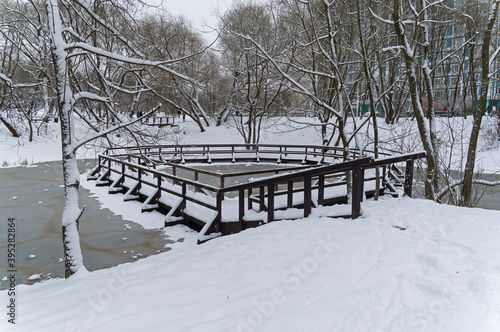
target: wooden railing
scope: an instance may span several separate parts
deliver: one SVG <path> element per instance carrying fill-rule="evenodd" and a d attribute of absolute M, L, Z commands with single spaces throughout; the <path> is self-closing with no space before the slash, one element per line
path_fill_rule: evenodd
<path fill-rule="evenodd" d="M 175 125 L 175 117 L 173 116 L 150 116 L 145 119 L 143 123 L 147 125 L 154 126 L 156 126 Z"/>
<path fill-rule="evenodd" d="M 301 207 L 305 218 L 310 214 L 312 207 L 312 195 L 314 191 L 317 195 L 317 205 L 327 205 L 331 203 L 325 197 L 325 189 L 346 184 L 346 180 L 341 178 L 349 172 L 352 181 L 351 206 L 350 217 L 354 219 L 359 216 L 361 203 L 365 192 L 364 182 L 373 181 L 375 177 L 365 177 L 365 171 L 378 167 L 382 170 L 381 183 L 383 188 L 387 187 L 395 169 L 394 164 L 405 162 L 404 193 L 411 197 L 414 160 L 425 157 L 425 152 L 420 152 L 384 158 L 375 160 L 371 157 L 365 157 L 329 165 L 306 166 L 280 169 L 223 174 L 191 168 L 175 163 L 164 162 L 165 156 L 180 155 L 187 157 L 201 153 L 218 155 L 227 154 L 233 160 L 242 156 L 244 152 L 248 153 L 247 145 L 208 145 L 200 146 L 191 145 L 174 147 L 163 146 L 142 148 L 142 153 L 127 154 L 121 149 L 109 149 L 107 155 L 99 155 L 98 165 L 92 175 L 97 175 L 98 184 L 110 186 L 110 192 L 114 191 L 128 180 L 132 180 L 124 199 L 135 198 L 142 195 L 143 210 L 156 208 L 162 196 L 168 194 L 178 198 L 171 204 L 169 215 L 181 214 L 188 200 L 215 212 L 215 218 L 205 224 L 201 232 L 201 236 L 216 232 L 226 234 L 236 232 L 246 228 L 245 211 L 253 208 L 257 203 L 257 211 L 265 211 L 267 222 L 275 220 L 275 198 L 282 196 L 286 197 L 286 208 Z M 268 153 L 276 162 L 276 156 L 293 153 L 298 149 L 306 154 L 302 160 L 324 160 L 328 158 L 339 158 L 339 148 L 322 147 L 266 145 L 254 149 L 250 152 Z M 226 186 L 225 178 L 267 172 L 277 173 L 286 171 L 294 173 L 277 175 L 246 183 Z M 230 194 L 237 197 L 238 219 L 222 222 L 224 196 Z M 201 183 L 198 178 L 199 174 L 206 174 L 219 179 L 219 187 Z M 177 176 L 177 168 L 193 172 L 194 181 Z M 171 168 L 172 174 L 157 169 L 159 163 Z M 302 194 L 300 203 L 295 202 L 294 194 Z M 149 186 L 149 193 L 141 190 L 144 186 Z M 203 200 L 195 193 L 204 193 Z M 138 151 L 132 148 L 128 151 Z"/>
<path fill-rule="evenodd" d="M 197 161 L 211 163 L 212 160 L 234 162 L 246 160 L 260 161 L 267 160 L 280 163 L 289 161 L 307 163 L 332 163 L 344 159 L 344 149 L 337 147 L 302 145 L 251 144 L 204 144 L 202 145 L 159 145 L 135 147 L 111 148 L 107 149 L 104 154 L 110 156 L 131 158 L 129 160 L 135 159 L 139 163 L 149 162 L 158 163 L 173 162 L 177 163 L 192 162 Z M 359 157 L 359 153 L 354 150 L 351 154 L 353 158 Z"/>
<path fill-rule="evenodd" d="M 179 177 L 144 166 L 133 163 L 112 157 L 99 155 L 99 161 L 98 168 L 90 175 L 100 174 L 96 179 L 98 185 L 110 185 L 110 193 L 116 188 L 123 185 L 128 178 L 134 182 L 125 194 L 125 199 L 138 195 L 143 186 L 146 185 L 153 189 L 154 193 L 149 195 L 145 201 L 146 205 L 153 205 L 159 200 L 163 193 L 167 193 L 173 195 L 182 199 L 179 209 L 184 208 L 187 200 L 216 211 L 215 205 L 197 199 L 188 193 L 191 191 L 198 192 L 211 192 L 215 195 L 220 189 L 209 185 L 201 183 L 197 181 L 193 181 Z"/>
<path fill-rule="evenodd" d="M 225 188 L 228 181 L 226 180 L 241 177 L 246 177 L 254 175 L 260 175 L 268 173 L 272 173 L 275 175 L 285 172 L 294 172 L 308 168 L 315 167 L 319 167 L 320 165 L 295 166 L 293 167 L 283 167 L 271 169 L 256 170 L 240 172 L 226 173 L 219 173 L 207 170 L 199 169 L 194 167 L 190 167 L 179 164 L 173 163 L 166 163 L 165 166 L 167 166 L 171 169 L 172 175 L 177 176 L 177 170 L 179 169 L 183 170 L 192 174 L 194 181 L 199 181 L 199 175 L 202 174 L 208 176 L 209 179 L 212 178 L 212 181 L 218 183 L 218 188 Z"/>
<path fill-rule="evenodd" d="M 355 220 L 360 214 L 360 207 L 364 193 L 364 182 L 376 179 L 373 177 L 365 179 L 365 170 L 381 167 L 383 176 L 392 171 L 393 164 L 402 162 L 406 163 L 404 186 L 404 193 L 411 197 L 412 190 L 413 170 L 414 160 L 425 157 L 425 151 L 393 157 L 389 157 L 375 160 L 371 157 L 367 157 L 332 165 L 324 166 L 261 180 L 219 189 L 217 193 L 217 206 L 219 212 L 222 205 L 222 194 L 232 191 L 238 191 L 238 217 L 239 228 L 244 229 L 244 209 L 245 191 L 247 191 L 248 209 L 252 208 L 254 190 L 258 191 L 259 210 L 267 210 L 267 222 L 273 221 L 275 210 L 274 204 L 276 195 L 287 195 L 287 209 L 294 206 L 293 197 L 294 193 L 303 192 L 303 216 L 306 217 L 311 213 L 312 203 L 311 199 L 313 190 L 317 190 L 318 196 L 318 205 L 323 205 L 325 188 L 347 184 L 343 181 L 331 183 L 325 183 L 325 178 L 338 176 L 350 171 L 352 176 L 351 211 L 350 217 Z M 216 232 L 220 228 L 221 216 L 220 213 L 214 222 L 213 228 Z M 287 189 L 282 191 L 274 191 L 281 184 L 286 185 Z M 298 182 L 304 183 L 302 187 L 294 188 L 294 184 Z M 263 204 L 266 196 L 268 204 Z M 381 182 L 385 185 L 385 179 Z"/>

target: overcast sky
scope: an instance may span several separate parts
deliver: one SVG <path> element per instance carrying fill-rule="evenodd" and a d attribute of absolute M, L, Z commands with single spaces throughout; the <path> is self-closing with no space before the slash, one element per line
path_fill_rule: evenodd
<path fill-rule="evenodd" d="M 226 8 L 230 7 L 233 0 L 163 0 L 164 7 L 171 13 L 175 15 L 183 15 L 190 20 L 195 28 L 199 29 L 208 30 L 207 26 L 216 27 L 217 19 L 215 12 L 216 8 L 219 7 L 222 14 Z M 207 39 L 211 39 L 208 35 Z"/>

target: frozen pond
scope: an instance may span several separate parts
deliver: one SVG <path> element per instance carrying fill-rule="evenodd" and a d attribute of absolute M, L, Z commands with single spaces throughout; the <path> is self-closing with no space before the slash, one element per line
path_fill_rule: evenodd
<path fill-rule="evenodd" d="M 0 280 L 7 275 L 7 247 L 6 238 L 8 218 L 14 217 L 16 221 L 16 257 L 17 283 L 32 283 L 40 280 L 27 280 L 35 274 L 42 274 L 41 278 L 53 277 L 64 277 L 64 270 L 61 228 L 61 213 L 63 204 L 62 167 L 60 162 L 51 162 L 32 167 L 0 168 Z M 165 246 L 170 242 L 160 230 L 146 230 L 140 225 L 123 220 L 106 209 L 100 209 L 97 199 L 89 196 L 89 191 L 81 187 L 80 194 L 80 204 L 87 207 L 80 221 L 80 237 L 85 267 L 90 271 L 106 268 L 168 250 Z M 93 166 L 96 161 L 80 162 L 80 172 Z M 5 289 L 6 283 L 2 282 L 0 289 Z"/>

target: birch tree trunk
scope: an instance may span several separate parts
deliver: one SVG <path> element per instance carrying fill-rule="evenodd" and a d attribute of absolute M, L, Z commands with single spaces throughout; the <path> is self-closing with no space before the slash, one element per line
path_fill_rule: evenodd
<path fill-rule="evenodd" d="M 57 0 L 46 0 L 52 56 L 55 72 L 57 101 L 61 130 L 63 175 L 64 180 L 65 196 L 64 205 L 62 215 L 62 231 L 64 251 L 65 273 L 66 279 L 75 273 L 80 269 L 84 268 L 78 232 L 78 220 L 81 215 L 82 211 L 79 206 L 79 184 L 80 174 L 78 170 L 77 161 L 73 145 L 75 141 L 74 134 L 74 119 L 72 111 L 73 94 L 68 82 L 68 71 L 66 57 L 65 43 L 63 39 L 63 27 L 61 22 Z"/>

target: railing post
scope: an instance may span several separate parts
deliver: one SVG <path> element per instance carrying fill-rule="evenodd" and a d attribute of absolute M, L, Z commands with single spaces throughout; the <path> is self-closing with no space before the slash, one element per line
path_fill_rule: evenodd
<path fill-rule="evenodd" d="M 176 165 L 172 165 L 172 175 L 175 177 L 177 177 Z M 180 183 L 177 179 L 173 179 L 172 182 L 175 185 L 180 185 Z"/>
<path fill-rule="evenodd" d="M 267 214 L 268 218 L 268 222 L 270 222 L 274 221 L 274 196 L 275 190 L 274 185 L 273 183 L 269 183 L 268 186 L 268 209 Z"/>
<path fill-rule="evenodd" d="M 320 174 L 318 178 L 318 205 L 323 205 L 324 199 L 324 188 L 325 178 L 324 174 Z"/>
<path fill-rule="evenodd" d="M 186 208 L 186 198 L 187 188 L 187 184 L 188 183 L 184 182 L 182 184 L 182 200 L 179 206 L 180 209 L 182 210 Z"/>
<path fill-rule="evenodd" d="M 109 178 L 111 175 L 111 159 L 108 159 L 108 169 L 106 174 L 104 178 L 109 179 Z"/>
<path fill-rule="evenodd" d="M 304 218 L 308 217 L 311 212 L 311 200 L 312 196 L 311 181 L 311 176 L 304 176 Z"/>
<path fill-rule="evenodd" d="M 142 185 L 142 171 L 139 167 L 138 169 L 138 181 L 139 189 Z"/>
<path fill-rule="evenodd" d="M 360 208 L 362 197 L 364 193 L 363 184 L 363 174 L 364 170 L 361 167 L 357 166 L 352 169 L 352 203 L 351 201 L 352 209 L 352 219 L 358 218 L 360 214 Z"/>
<path fill-rule="evenodd" d="M 161 189 L 162 179 L 160 175 L 159 174 L 155 175 L 157 176 L 157 180 L 158 192 L 158 197 L 161 197 Z"/>
<path fill-rule="evenodd" d="M 259 189 L 260 193 L 259 194 L 259 211 L 264 211 L 265 209 L 265 204 L 264 200 L 265 194 L 265 190 L 264 186 L 261 186 Z"/>
<path fill-rule="evenodd" d="M 412 195 L 412 187 L 413 177 L 414 159 L 410 159 L 406 161 L 405 179 L 404 188 L 404 192 L 406 196 L 411 197 Z"/>
<path fill-rule="evenodd" d="M 196 170 L 194 173 L 194 181 L 198 182 L 199 178 L 199 174 Z M 196 185 L 194 189 L 195 191 L 196 192 L 204 192 L 197 186 Z"/>
<path fill-rule="evenodd" d="M 223 182 L 225 182 L 224 179 L 224 175 L 221 175 L 220 180 L 220 188 L 224 188 L 225 183 Z M 224 193 L 221 193 L 221 199 L 224 200 Z"/>
<path fill-rule="evenodd" d="M 244 229 L 244 220 L 243 220 L 245 212 L 244 205 L 244 189 L 240 189 L 239 192 L 239 214 L 238 218 L 240 231 Z"/>
<path fill-rule="evenodd" d="M 251 197 L 253 193 L 253 188 L 248 188 L 248 196 L 247 198 L 248 210 L 250 210 L 254 207 L 253 206 L 252 202 Z"/>
<path fill-rule="evenodd" d="M 213 227 L 215 232 L 219 232 L 221 220 L 222 218 L 222 202 L 221 195 L 222 193 L 218 191 L 217 193 L 216 200 L 217 215 L 214 221 Z"/>
<path fill-rule="evenodd" d="M 293 180 L 289 180 L 287 186 L 287 208 L 292 208 L 293 206 Z"/>
<path fill-rule="evenodd" d="M 385 164 L 382 168 L 382 176 L 381 174 L 382 182 L 382 187 L 385 188 L 386 188 L 386 177 L 387 167 Z"/>

